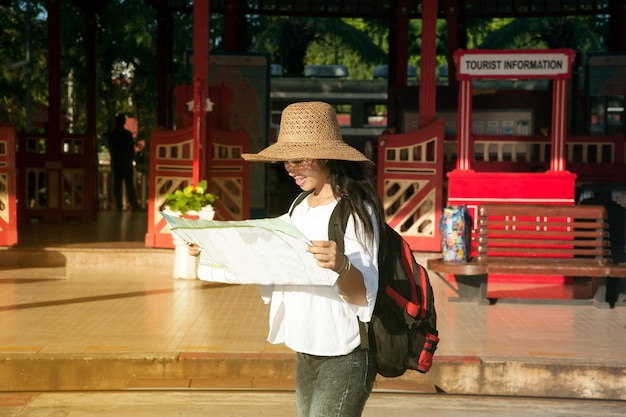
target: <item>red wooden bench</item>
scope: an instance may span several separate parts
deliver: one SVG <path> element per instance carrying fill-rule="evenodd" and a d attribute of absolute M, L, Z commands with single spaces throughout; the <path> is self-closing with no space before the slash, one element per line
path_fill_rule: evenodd
<path fill-rule="evenodd" d="M 588 277 L 599 280 L 595 296 L 590 300 L 559 300 L 559 302 L 590 303 L 603 307 L 609 305 L 605 302 L 607 277 L 626 278 L 626 263 L 618 264 L 611 261 L 608 223 L 606 209 L 601 206 L 584 206 L 487 204 L 480 206 L 478 212 L 478 229 L 474 232 L 473 251 L 478 254 L 466 263 L 447 263 L 440 259 L 429 259 L 427 265 L 431 271 L 444 274 L 453 274 L 458 285 L 459 300 L 476 301 L 483 304 L 496 302 L 487 298 L 487 278 L 489 274 L 539 275 L 545 276 Z"/>

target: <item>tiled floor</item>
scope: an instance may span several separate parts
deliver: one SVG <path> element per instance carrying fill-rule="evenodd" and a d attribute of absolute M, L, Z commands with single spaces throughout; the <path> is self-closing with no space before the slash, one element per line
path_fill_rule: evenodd
<path fill-rule="evenodd" d="M 229 287 L 188 280 L 172 280 L 171 271 L 129 268 L 124 270 L 103 269 L 96 271 L 89 269 L 80 277 L 70 279 L 36 280 L 3 278 L 0 282 L 2 289 L 0 293 L 0 351 L 33 353 L 96 352 L 171 352 L 176 351 L 213 352 L 217 351 L 236 352 L 259 352 L 265 350 L 265 341 L 267 307 L 260 303 L 253 287 Z"/>
<path fill-rule="evenodd" d="M 193 281 L 172 279 L 170 270 L 128 267 L 122 269 L 90 268 L 72 280 L 47 279 L 43 272 L 28 276 L 29 271 L 2 270 L 0 302 L 0 351 L 22 352 L 157 351 L 256 352 L 282 349 L 266 345 L 264 340 L 267 330 L 267 306 L 263 305 L 254 286 L 228 286 Z M 452 355 L 578 358 L 593 360 L 626 360 L 626 320 L 620 308 L 608 310 L 585 306 L 495 304 L 491 306 L 449 302 L 447 298 L 454 295 L 454 289 L 433 272 L 431 278 L 436 294 L 439 324 L 442 338 L 438 353 Z M 97 224 L 87 225 L 28 224 L 20 233 L 20 246 L 141 247 L 145 231 L 145 213 L 105 213 Z M 491 285 L 491 291 L 554 291 L 554 285 L 527 284 L 513 285 Z"/>
<path fill-rule="evenodd" d="M 130 267 L 122 269 L 86 269 L 84 274 L 71 279 L 13 278 L 10 271 L 3 271 L 0 283 L 0 352 L 47 353 L 80 352 L 268 352 L 287 351 L 282 347 L 266 344 L 268 306 L 263 304 L 255 286 L 235 286 L 207 283 L 196 280 L 173 280 L 169 270 Z M 574 358 L 589 361 L 626 361 L 626 319 L 623 308 L 603 309 L 587 306 L 506 304 L 487 306 L 447 301 L 452 291 L 433 273 L 432 280 L 436 295 L 441 342 L 437 353 L 441 355 L 473 355 L 484 357 Z"/>
<path fill-rule="evenodd" d="M 266 342 L 268 307 L 262 303 L 256 287 L 214 284 L 193 280 L 173 279 L 170 269 L 130 265 L 114 268 L 102 265 L 87 268 L 72 279 L 62 279 L 26 269 L 0 269 L 0 356 L 16 354 L 181 352 L 239 354 L 289 353 L 283 345 L 273 346 Z M 441 341 L 436 356 L 476 356 L 484 360 L 499 358 L 614 364 L 626 367 L 626 316 L 623 304 L 611 310 L 582 305 L 498 304 L 488 306 L 448 301 L 454 294 L 454 288 L 433 272 L 431 279 L 435 292 Z M 107 225 L 73 226 L 28 225 L 20 235 L 20 246 L 59 245 L 98 247 L 142 247 L 146 213 L 124 213 L 102 216 Z M 497 291 L 528 289 L 540 291 L 540 284 L 509 285 L 499 284 L 490 289 Z M 430 254 L 417 254 L 423 265 Z"/>

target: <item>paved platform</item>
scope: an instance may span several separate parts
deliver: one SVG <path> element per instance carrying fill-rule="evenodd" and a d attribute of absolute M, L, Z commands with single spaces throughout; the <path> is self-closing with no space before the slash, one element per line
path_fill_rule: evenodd
<path fill-rule="evenodd" d="M 39 417 L 43 416 L 84 417 L 139 417 L 148 416 L 171 417 L 204 417 L 208 416 L 229 417 L 296 417 L 295 395 L 291 392 L 235 391 L 172 391 L 133 391 L 0 393 L 0 417 Z M 463 396 L 432 394 L 416 394 L 375 392 L 368 399 L 362 417 L 412 417 L 419 415 L 434 417 L 588 417 L 623 417 L 625 404 L 621 401 L 570 399 L 552 399 L 521 397 Z"/>
<path fill-rule="evenodd" d="M 221 389 L 293 390 L 295 355 L 283 346 L 266 343 L 268 306 L 263 304 L 255 286 L 235 286 L 172 278 L 173 250 L 144 248 L 145 213 L 106 213 L 93 225 L 62 225 L 28 224 L 21 228 L 18 247 L 0 249 L 0 391 L 40 391 L 174 389 L 206 390 Z M 508 304 L 482 305 L 449 301 L 455 292 L 454 286 L 432 272 L 431 277 L 436 299 L 441 340 L 433 369 L 426 375 L 411 372 L 400 378 L 376 380 L 376 391 L 584 398 L 626 400 L 626 316 L 623 301 L 615 309 L 601 309 L 588 305 L 532 304 Z M 490 291 L 510 291 L 532 293 L 570 291 L 557 284 L 490 284 Z M 416 253 L 421 263 L 438 254 Z"/>

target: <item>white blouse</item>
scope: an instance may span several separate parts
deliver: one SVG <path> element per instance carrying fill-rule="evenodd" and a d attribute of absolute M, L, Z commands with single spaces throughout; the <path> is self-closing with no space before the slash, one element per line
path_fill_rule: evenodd
<path fill-rule="evenodd" d="M 366 323 L 370 321 L 378 289 L 378 266 L 377 262 L 379 236 L 375 221 L 375 239 L 372 243 L 365 237 L 363 232 L 358 235 L 366 242 L 357 241 L 354 217 L 349 216 L 345 238 L 345 252 L 354 267 L 358 268 L 363 275 L 367 293 L 367 303 L 363 305 L 353 305 L 344 300 L 340 295 L 336 285 L 329 286 L 282 285 L 259 287 L 265 302 L 271 302 L 268 341 L 275 344 L 282 343 L 294 351 L 321 356 L 335 356 L 348 354 L 360 345 L 360 337 L 358 319 Z M 292 220 L 296 227 L 310 240 L 328 240 L 328 225 L 332 211 L 337 206 L 337 201 L 322 206 L 310 207 L 306 198 L 293 210 Z"/>

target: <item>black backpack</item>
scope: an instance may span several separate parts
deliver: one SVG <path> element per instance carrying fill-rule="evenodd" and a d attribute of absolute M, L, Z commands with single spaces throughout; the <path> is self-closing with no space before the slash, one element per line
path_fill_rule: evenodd
<path fill-rule="evenodd" d="M 426 269 L 417 263 L 407 242 L 392 228 L 386 224 L 386 230 L 381 232 L 381 237 L 387 239 L 387 251 L 379 251 L 379 289 L 373 314 L 368 333 L 369 337 L 365 337 L 365 325 L 359 321 L 361 332 L 361 347 L 366 348 L 370 347 L 374 352 L 379 374 L 385 377 L 395 377 L 403 375 L 408 368 L 425 374 L 430 370 L 439 339 L 436 327 L 436 313 L 432 288 Z M 340 251 L 344 252 L 344 236 L 350 211 L 348 204 L 341 204 L 347 200 L 341 199 L 331 215 L 328 232 L 329 239 L 336 242 Z M 297 197 L 292 207 L 298 205 L 309 193 L 304 192 Z"/>

